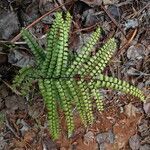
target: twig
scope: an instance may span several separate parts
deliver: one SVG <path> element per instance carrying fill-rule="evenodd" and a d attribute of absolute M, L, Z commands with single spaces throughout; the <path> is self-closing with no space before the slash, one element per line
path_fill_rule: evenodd
<path fill-rule="evenodd" d="M 134 17 L 138 16 L 138 15 L 144 11 L 150 4 L 150 2 L 146 5 L 135 14 Z"/>
<path fill-rule="evenodd" d="M 108 16 L 112 21 L 118 28 L 122 33 L 126 39 L 127 39 L 125 34 L 123 30 L 121 28 L 116 21 L 106 9 L 103 5 L 100 5 L 101 7 Z"/>
<path fill-rule="evenodd" d="M 40 17 L 26 27 L 25 28 L 25 29 L 29 29 L 30 28 L 34 25 L 36 24 L 42 19 L 56 10 L 64 6 L 65 5 L 70 3 L 74 1 L 75 0 L 71 1 L 73 0 L 69 1 L 51 10 Z M 21 33 L 18 34 L 18 35 L 14 37 L 11 41 L 13 43 L 17 41 L 21 36 Z"/>
<path fill-rule="evenodd" d="M 14 44 L 17 45 L 22 45 L 27 43 L 23 41 L 19 42 L 15 42 L 9 41 L 0 40 L 0 44 L 4 45 L 9 44 L 7 45 L 11 44 L 10 45 Z"/>
<path fill-rule="evenodd" d="M 6 53 L 0 52 L 0 55 L 8 55 Z"/>
<path fill-rule="evenodd" d="M 81 29 L 78 29 L 71 33 L 74 34 L 78 32 L 85 31 L 86 31 L 93 28 L 99 24 L 100 23 L 97 23 L 93 25 L 92 26 Z"/>
<path fill-rule="evenodd" d="M 14 89 L 13 88 L 13 87 L 3 80 L 2 81 L 3 83 L 15 93 L 15 94 L 20 95 L 22 94 L 18 91 Z"/>
<path fill-rule="evenodd" d="M 137 28 L 136 28 L 133 33 L 129 40 L 118 50 L 118 54 L 120 54 L 123 49 L 127 48 L 132 41 L 136 35 L 137 31 Z"/>
<path fill-rule="evenodd" d="M 8 120 L 6 116 L 6 125 L 15 136 L 16 138 L 21 139 L 14 130 L 10 125 Z"/>
<path fill-rule="evenodd" d="M 126 1 L 118 3 L 117 6 L 120 7 L 124 5 L 127 5 L 132 3 L 132 0 L 126 0 Z"/>

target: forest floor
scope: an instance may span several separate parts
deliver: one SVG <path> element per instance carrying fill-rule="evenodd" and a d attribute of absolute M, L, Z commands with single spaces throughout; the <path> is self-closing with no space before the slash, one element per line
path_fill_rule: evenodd
<path fill-rule="evenodd" d="M 1 0 L 0 3 L 0 150 L 87 150 L 150 150 L 150 4 L 149 0 L 81 0 L 75 1 L 53 0 Z M 72 137 L 68 139 L 63 115 L 60 117 L 63 127 L 60 138 L 53 142 L 47 128 L 46 113 L 46 109 L 41 96 L 37 90 L 36 86 L 31 90 L 29 95 L 25 97 L 18 96 L 11 88 L 13 78 L 17 73 L 19 69 L 28 65 L 33 64 L 34 60 L 30 51 L 26 44 L 19 35 L 22 27 L 27 27 L 37 39 L 44 48 L 46 41 L 46 33 L 53 20 L 55 12 L 60 11 L 65 12 L 67 9 L 73 17 L 72 29 L 71 29 L 69 46 L 71 51 L 76 52 L 83 45 L 90 34 L 96 29 L 98 24 L 103 28 L 103 33 L 100 39 L 99 44 L 103 41 L 107 41 L 111 37 L 115 37 L 118 46 L 117 50 L 111 59 L 104 72 L 104 74 L 110 75 L 126 81 L 142 89 L 146 97 L 146 103 L 142 103 L 136 98 L 129 95 L 108 89 L 100 89 L 104 96 L 104 111 L 100 113 L 95 112 L 95 122 L 89 127 L 85 128 L 77 114 L 75 114 L 75 124 L 76 128 Z M 46 17 L 39 18 L 44 15 Z"/>

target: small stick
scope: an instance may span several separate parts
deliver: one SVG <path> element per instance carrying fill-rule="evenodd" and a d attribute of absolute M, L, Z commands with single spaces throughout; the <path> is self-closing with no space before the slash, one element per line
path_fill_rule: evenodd
<path fill-rule="evenodd" d="M 97 23 L 93 25 L 85 28 L 75 30 L 72 34 L 74 34 L 78 32 L 86 31 L 95 27 L 100 23 Z"/>
<path fill-rule="evenodd" d="M 8 120 L 6 116 L 6 125 L 15 136 L 16 138 L 21 139 L 14 130 L 10 125 Z"/>
<path fill-rule="evenodd" d="M 15 89 L 13 89 L 13 87 L 3 80 L 1 80 L 6 86 L 12 90 L 15 94 L 20 95 L 21 95 L 21 93 Z"/>
<path fill-rule="evenodd" d="M 34 25 L 36 24 L 42 19 L 56 10 L 60 8 L 65 5 L 70 3 L 74 1 L 69 1 L 51 10 L 40 17 L 26 27 L 25 28 L 25 29 L 29 29 L 30 28 Z M 11 41 L 13 43 L 17 41 L 21 36 L 21 33 L 18 34 L 18 35 L 14 37 Z"/>
<path fill-rule="evenodd" d="M 132 41 L 136 35 L 137 31 L 137 28 L 136 28 L 133 33 L 129 40 L 118 50 L 118 54 L 120 54 L 123 49 L 127 48 Z"/>
<path fill-rule="evenodd" d="M 100 5 L 101 7 L 108 16 L 112 21 L 118 28 L 122 33 L 126 39 L 127 39 L 125 34 L 123 30 L 121 28 L 116 21 L 110 14 L 103 5 Z"/>
<path fill-rule="evenodd" d="M 141 14 L 150 4 L 150 2 L 146 5 L 135 14 L 134 17 L 135 17 Z"/>

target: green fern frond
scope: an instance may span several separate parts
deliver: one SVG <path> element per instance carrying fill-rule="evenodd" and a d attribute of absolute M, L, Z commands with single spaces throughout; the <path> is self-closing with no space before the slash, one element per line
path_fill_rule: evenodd
<path fill-rule="evenodd" d="M 21 94 L 25 96 L 29 93 L 30 89 L 31 88 L 33 79 L 28 77 L 28 79 L 26 81 L 25 79 L 23 83 L 22 81 L 20 92 L 21 90 Z"/>
<path fill-rule="evenodd" d="M 102 74 L 102 73 L 108 62 L 112 56 L 116 48 L 116 43 L 114 38 L 109 39 L 102 47 L 102 48 L 98 50 L 94 56 L 90 55 L 93 48 L 99 39 L 99 36 L 102 30 L 99 28 L 92 34 L 89 40 L 81 49 L 80 53 L 76 56 L 70 62 L 70 57 L 68 45 L 70 27 L 71 27 L 71 17 L 69 13 L 67 13 L 65 19 L 63 19 L 62 13 L 56 13 L 56 17 L 52 26 L 50 30 L 47 35 L 47 47 L 45 51 L 41 48 L 31 34 L 26 30 L 22 29 L 22 35 L 29 46 L 34 56 L 37 63 L 34 67 L 30 67 L 21 69 L 19 74 L 14 80 L 14 88 L 22 87 L 20 91 L 24 94 L 28 91 L 32 83 L 32 80 L 36 80 L 38 82 L 39 88 L 45 102 L 48 113 L 47 114 L 48 122 L 50 131 L 53 138 L 56 139 L 59 137 L 60 128 L 59 125 L 59 117 L 58 108 L 61 108 L 65 115 L 68 133 L 69 138 L 72 134 L 74 129 L 74 122 L 73 117 L 72 106 L 76 107 L 83 122 L 85 126 L 86 126 L 94 121 L 92 102 L 93 104 L 93 99 L 99 111 L 103 111 L 103 98 L 100 92 L 99 93 L 99 88 L 109 88 L 133 95 L 144 101 L 144 96 L 141 90 L 131 85 L 126 82 L 113 77 L 109 77 Z"/>
<path fill-rule="evenodd" d="M 60 96 L 62 100 L 63 109 L 65 114 L 67 124 L 68 130 L 68 137 L 70 137 L 72 135 L 74 128 L 73 115 L 72 110 L 71 99 L 69 99 L 70 97 L 69 93 L 67 89 L 66 84 L 64 81 L 57 81 L 56 83 L 59 93 Z"/>
<path fill-rule="evenodd" d="M 66 82 L 67 86 L 68 84 L 68 88 L 69 88 L 74 101 L 75 101 L 75 103 L 76 105 L 81 118 L 82 118 L 82 120 L 85 126 L 87 126 L 88 122 L 88 120 L 84 105 L 84 103 L 83 99 L 84 99 L 82 94 L 76 82 L 72 79 L 71 79 L 67 81 Z"/>
<path fill-rule="evenodd" d="M 125 81 L 123 81 L 113 77 L 111 77 L 105 76 L 101 74 L 100 73 L 99 78 L 95 79 L 97 80 L 95 86 L 95 87 L 100 88 L 109 88 L 121 91 L 132 95 L 137 97 L 142 101 L 146 100 L 145 99 L 145 97 L 141 90 L 140 90 L 137 88 L 131 85 Z"/>
<path fill-rule="evenodd" d="M 60 72 L 62 63 L 64 43 L 64 37 L 63 33 L 64 33 L 63 29 L 62 24 L 64 24 L 64 22 L 63 18 L 60 18 L 60 24 L 57 26 L 59 26 L 58 30 L 59 28 L 57 35 L 59 37 L 55 37 L 57 38 L 57 41 L 53 51 L 51 60 L 49 66 L 48 71 L 48 75 L 49 77 L 57 75 L 58 77 L 60 74 Z M 61 23 L 61 27 L 60 25 Z"/>
<path fill-rule="evenodd" d="M 72 17 L 69 12 L 66 13 L 65 24 L 64 22 L 65 26 L 65 30 L 67 31 L 68 34 L 69 32 L 71 27 Z M 68 41 L 69 39 L 69 33 L 68 35 Z"/>
<path fill-rule="evenodd" d="M 92 123 L 94 118 L 93 119 L 92 106 L 89 93 L 88 89 L 87 89 L 85 84 L 84 83 L 82 79 L 80 79 L 82 80 L 77 82 L 78 88 L 81 90 L 79 91 L 82 99 L 80 100 L 83 102 L 81 102 L 83 106 L 84 110 L 86 114 L 86 120 L 83 121 L 87 124 L 85 125 L 90 124 Z"/>
<path fill-rule="evenodd" d="M 87 66 L 86 68 L 88 67 L 87 71 L 84 72 L 88 74 L 89 72 L 91 76 L 95 76 L 101 73 L 102 73 L 102 72 L 106 66 L 108 62 L 113 54 L 116 48 L 116 44 L 114 38 L 113 38 L 109 40 L 104 45 L 100 50 L 99 49 L 95 56 L 91 57 L 87 62 Z"/>
<path fill-rule="evenodd" d="M 53 139 L 57 139 L 59 136 L 59 122 L 57 108 L 55 97 L 54 93 L 55 95 L 55 92 L 53 90 L 52 85 L 50 80 L 44 79 L 46 80 L 39 80 L 39 88 L 43 97 L 44 97 L 45 102 L 47 107 L 48 113 L 48 125 L 50 130 L 52 134 Z"/>
<path fill-rule="evenodd" d="M 55 77 L 59 76 L 66 71 L 68 63 L 68 39 L 69 33 L 71 22 L 70 18 L 67 14 L 67 21 L 66 19 L 65 23 L 63 19 L 61 20 L 62 24 L 60 28 L 59 34 L 59 38 L 58 41 L 61 41 L 57 44 L 58 48 L 57 47 L 58 51 L 57 66 L 55 68 L 54 76 L 57 76 Z"/>
<path fill-rule="evenodd" d="M 95 56 L 91 57 L 88 57 L 90 58 L 86 60 L 86 63 L 82 64 L 82 66 L 78 71 L 78 73 L 82 75 L 86 75 L 95 76 L 101 73 L 102 73 L 102 72 L 106 66 L 108 62 L 113 54 L 115 49 L 116 49 L 116 44 L 114 38 L 113 38 L 109 40 L 104 45 L 100 50 L 99 49 Z"/>
<path fill-rule="evenodd" d="M 13 88 L 16 89 L 20 87 L 21 87 L 21 91 L 22 95 L 26 95 L 29 91 L 30 88 L 32 84 L 33 79 L 34 81 L 34 76 L 36 79 L 36 74 L 34 73 L 33 68 L 29 67 L 24 67 L 26 68 L 23 68 L 20 70 L 18 75 L 14 78 L 13 83 Z M 29 78 L 31 77 L 31 74 L 33 78 Z"/>
<path fill-rule="evenodd" d="M 44 62 L 42 67 L 42 71 L 41 71 L 45 77 L 49 77 L 52 76 L 54 70 L 57 64 L 57 59 L 59 50 L 58 46 L 59 42 L 57 42 L 61 39 L 59 37 L 60 33 L 58 32 L 62 32 L 61 24 L 65 23 L 64 22 L 62 18 L 62 14 L 61 13 L 57 13 L 56 16 L 56 18 L 53 25 L 52 26 L 51 30 L 48 32 L 47 39 L 47 48 L 46 50 L 47 54 Z"/>
<path fill-rule="evenodd" d="M 45 54 L 43 48 L 39 46 L 39 45 L 36 41 L 34 37 L 32 35 L 28 30 L 22 29 L 22 33 L 21 31 L 22 36 L 28 45 L 31 50 L 31 51 L 33 54 L 35 58 L 35 59 L 37 62 L 39 64 L 44 61 L 45 57 Z"/>
<path fill-rule="evenodd" d="M 19 74 L 17 75 L 16 76 L 13 81 L 13 86 L 15 87 L 19 87 L 25 78 L 29 73 L 31 70 L 31 68 L 30 67 L 26 67 L 24 68 L 23 68 L 19 70 Z"/>
<path fill-rule="evenodd" d="M 69 76 L 78 72 L 79 69 L 82 68 L 83 64 L 87 59 L 88 57 L 89 59 L 90 55 L 92 49 L 97 42 L 99 38 L 101 31 L 100 27 L 99 29 L 98 27 L 97 29 L 92 35 L 90 38 L 90 39 L 81 49 L 81 51 L 78 55 L 74 60 L 70 67 L 68 69 L 66 73 L 66 76 Z"/>
<path fill-rule="evenodd" d="M 100 111 L 100 112 L 104 110 L 103 101 L 103 97 L 100 92 L 99 89 L 95 89 L 95 87 L 92 87 L 91 94 L 93 97 L 95 101 L 98 111 Z"/>
<path fill-rule="evenodd" d="M 65 72 L 67 69 L 67 67 L 69 63 L 68 64 L 69 59 L 68 61 L 69 54 L 68 43 L 69 37 L 69 33 L 71 25 L 71 20 L 72 18 L 69 13 L 67 13 L 65 23 L 64 21 L 63 30 L 63 39 L 64 37 L 63 42 L 63 50 L 62 57 L 63 55 L 62 60 L 62 65 L 60 71 L 60 75 L 65 73 Z"/>

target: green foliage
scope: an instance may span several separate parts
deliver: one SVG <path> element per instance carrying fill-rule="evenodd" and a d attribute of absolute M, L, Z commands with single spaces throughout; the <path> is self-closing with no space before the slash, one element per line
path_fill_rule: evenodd
<path fill-rule="evenodd" d="M 22 35 L 25 40 L 30 48 L 35 58 L 36 64 L 34 67 L 29 67 L 21 69 L 15 79 L 13 84 L 14 88 L 21 88 L 21 92 L 25 95 L 28 92 L 33 80 L 37 80 L 39 88 L 44 100 L 48 111 L 47 116 L 48 118 L 49 128 L 53 138 L 56 139 L 58 138 L 60 129 L 59 124 L 59 116 L 58 109 L 61 108 L 65 115 L 68 131 L 69 138 L 73 134 L 74 127 L 72 107 L 75 105 L 85 126 L 92 123 L 94 119 L 93 113 L 93 109 L 92 105 L 94 101 L 98 110 L 101 111 L 103 110 L 102 96 L 99 91 L 99 88 L 109 88 L 125 92 L 137 97 L 144 101 L 144 96 L 142 92 L 134 86 L 130 85 L 126 82 L 113 77 L 104 76 L 102 73 L 104 69 L 114 52 L 116 48 L 116 44 L 114 38 L 109 39 L 103 46 L 102 48 L 98 50 L 94 56 L 91 56 L 91 51 L 97 42 L 98 42 L 101 31 L 100 27 L 92 34 L 88 42 L 82 47 L 80 53 L 73 59 L 75 60 L 70 59 L 69 49 L 68 48 L 69 32 L 71 25 L 71 17 L 69 13 L 66 14 L 66 18 L 64 20 L 61 13 L 56 13 L 56 18 L 50 30 L 47 34 L 47 47 L 44 51 L 39 45 L 29 31 L 22 29 Z"/>

